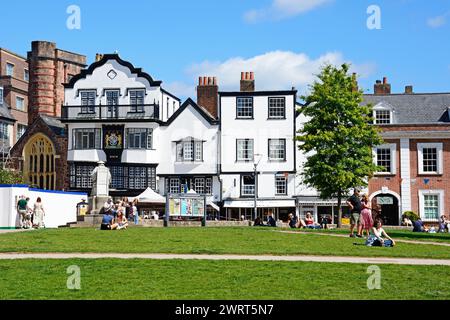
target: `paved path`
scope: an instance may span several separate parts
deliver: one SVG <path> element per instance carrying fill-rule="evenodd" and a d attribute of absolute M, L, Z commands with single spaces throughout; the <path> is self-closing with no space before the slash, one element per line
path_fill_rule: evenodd
<path fill-rule="evenodd" d="M 128 259 L 144 259 L 167 260 L 174 259 L 193 260 L 242 260 L 265 261 L 317 262 L 349 263 L 372 264 L 388 264 L 411 265 L 439 265 L 450 266 L 450 260 L 428 259 L 402 258 L 380 258 L 358 257 L 330 256 L 282 256 L 260 255 L 219 255 L 197 254 L 133 254 L 111 253 L 0 253 L 0 260 L 27 259 L 101 259 L 105 258 Z"/>
<path fill-rule="evenodd" d="M 326 236 L 341 237 L 348 238 L 350 237 L 346 234 L 335 234 L 316 232 L 309 232 L 293 231 L 273 230 L 275 232 L 294 234 L 298 234 L 307 235 L 309 234 Z M 411 240 L 406 240 L 394 238 L 395 242 L 408 243 L 414 244 L 431 245 L 446 246 L 450 247 L 450 243 L 438 242 L 419 241 Z M 357 240 L 361 240 L 363 239 L 355 238 L 353 239 Z"/>

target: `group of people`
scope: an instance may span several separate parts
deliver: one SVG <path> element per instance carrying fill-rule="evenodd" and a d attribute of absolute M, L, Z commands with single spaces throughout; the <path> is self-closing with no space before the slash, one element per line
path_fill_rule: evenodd
<path fill-rule="evenodd" d="M 450 221 L 446 220 L 446 218 L 443 214 L 440 218 L 439 222 L 439 226 L 437 232 L 435 227 L 431 227 L 431 228 L 426 227 L 422 220 L 419 217 L 416 221 L 412 222 L 408 219 L 411 224 L 413 227 L 413 232 L 426 232 L 433 233 L 440 232 L 438 233 L 450 232 Z M 407 223 L 409 222 L 404 220 L 406 219 L 402 220 Z"/>
<path fill-rule="evenodd" d="M 276 221 L 273 216 L 273 213 L 269 213 L 268 217 L 267 218 L 267 224 L 264 224 L 261 218 L 259 217 L 256 218 L 254 222 L 254 226 L 261 226 L 274 227 L 278 226 L 276 225 Z"/>
<path fill-rule="evenodd" d="M 39 196 L 32 207 L 30 205 L 30 198 L 25 196 L 21 196 L 17 202 L 17 209 L 19 216 L 19 222 L 20 228 L 26 229 L 39 228 L 44 228 L 45 226 L 44 222 L 45 212 L 42 202 L 42 200 Z"/>
<path fill-rule="evenodd" d="M 134 220 L 134 224 L 138 224 L 139 215 L 137 207 L 137 202 L 136 200 L 129 202 L 127 198 L 123 198 L 123 199 L 114 203 L 112 198 L 108 198 L 103 207 L 103 212 L 104 214 L 101 225 L 101 230 L 117 230 L 126 229 L 128 226 L 130 221 Z"/>
<path fill-rule="evenodd" d="M 295 214 L 291 213 L 288 216 L 288 223 L 291 228 L 298 228 L 319 229 L 327 229 L 329 221 L 328 222 L 328 217 L 324 216 L 322 217 L 321 222 L 320 224 L 316 223 L 311 212 L 307 212 L 305 216 L 305 219 L 298 218 Z"/>
<path fill-rule="evenodd" d="M 356 226 L 357 230 L 356 238 L 362 238 L 365 230 L 367 234 L 367 238 L 366 245 L 373 246 L 383 246 L 390 247 L 395 245 L 395 241 L 388 235 L 382 227 L 382 220 L 377 218 L 374 219 L 372 215 L 372 209 L 367 195 L 365 194 L 360 197 L 360 190 L 355 188 L 352 196 L 346 201 L 350 209 L 350 237 L 355 237 L 354 231 Z"/>

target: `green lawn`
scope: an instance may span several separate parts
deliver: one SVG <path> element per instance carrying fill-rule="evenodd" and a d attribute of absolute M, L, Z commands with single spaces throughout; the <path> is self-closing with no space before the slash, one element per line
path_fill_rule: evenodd
<path fill-rule="evenodd" d="M 397 229 L 389 229 L 389 227 L 384 228 L 389 235 L 395 239 L 404 240 L 408 240 L 428 242 L 439 242 L 450 243 L 450 233 L 419 233 L 413 232 L 409 230 Z M 298 229 L 294 230 L 289 230 L 291 231 L 314 232 L 326 233 L 335 234 L 349 234 L 349 230 L 340 230 L 336 229 L 330 230 L 323 230 Z"/>
<path fill-rule="evenodd" d="M 352 264 L 289 262 L 227 261 L 171 260 L 126 260 L 114 259 L 74 260 L 32 260 L 0 261 L 0 299 L 118 299 L 122 300 L 137 299 L 222 299 L 277 300 L 290 299 L 294 300 L 313 299 L 450 299 L 450 289 L 448 279 L 449 268 L 437 266 L 414 266 L 380 265 L 381 273 L 381 290 L 369 290 L 367 286 L 368 274 L 366 265 Z M 78 265 L 81 270 L 81 290 L 68 290 L 66 284 L 68 275 L 66 271 L 70 265 Z M 416 285 L 419 278 L 421 285 Z"/>
<path fill-rule="evenodd" d="M 285 255 L 330 255 L 378 257 L 406 257 L 450 259 L 450 248 L 443 246 L 410 244 L 400 243 L 395 248 L 385 248 L 367 247 L 363 245 L 364 240 L 358 239 L 325 236 L 305 233 L 301 234 L 282 233 L 268 228 L 236 228 L 131 228 L 127 230 L 115 231 L 101 231 L 93 228 L 53 229 L 16 233 L 0 234 L 0 252 L 106 252 L 129 253 L 186 253 L 209 254 L 248 254 L 255 255 L 262 254 Z M 355 242 L 362 245 L 354 245 Z"/>

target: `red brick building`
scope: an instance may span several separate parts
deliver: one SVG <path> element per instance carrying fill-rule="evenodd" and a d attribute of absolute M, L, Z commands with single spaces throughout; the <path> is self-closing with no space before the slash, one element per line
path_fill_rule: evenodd
<path fill-rule="evenodd" d="M 11 135 L 12 144 L 16 143 L 18 139 L 22 136 L 26 129 L 28 124 L 28 98 L 29 70 L 28 63 L 26 58 L 3 48 L 0 48 L 0 89 L 3 100 L 8 107 L 11 114 L 16 121 L 13 127 L 13 131 Z"/>
<path fill-rule="evenodd" d="M 40 41 L 33 41 L 31 52 L 28 52 L 27 61 L 29 66 L 28 105 L 28 128 L 10 151 L 10 166 L 23 172 L 26 179 L 30 185 L 44 189 L 51 189 L 62 190 L 68 188 L 67 145 L 66 127 L 60 122 L 61 112 L 64 96 L 64 84 L 81 71 L 86 65 L 86 56 L 58 49 L 55 43 Z"/>
<path fill-rule="evenodd" d="M 375 124 L 381 128 L 385 144 L 374 149 L 374 154 L 377 164 L 385 168 L 382 172 L 378 172 L 369 182 L 369 194 L 374 204 L 378 203 L 382 209 L 382 215 L 386 224 L 397 225 L 401 224 L 401 217 L 404 211 L 414 211 L 426 222 L 435 223 L 441 215 L 450 216 L 450 93 L 414 93 L 412 86 L 407 86 L 404 93 L 398 94 L 391 93 L 391 87 L 386 78 L 382 81 L 377 81 L 374 88 L 374 94 L 364 95 L 364 101 L 373 105 Z"/>

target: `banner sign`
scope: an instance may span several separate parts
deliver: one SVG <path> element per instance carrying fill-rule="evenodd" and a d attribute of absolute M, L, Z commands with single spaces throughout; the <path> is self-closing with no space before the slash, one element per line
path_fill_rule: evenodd
<path fill-rule="evenodd" d="M 380 205 L 393 205 L 394 203 L 393 198 L 391 197 L 377 197 L 377 204 Z"/>

